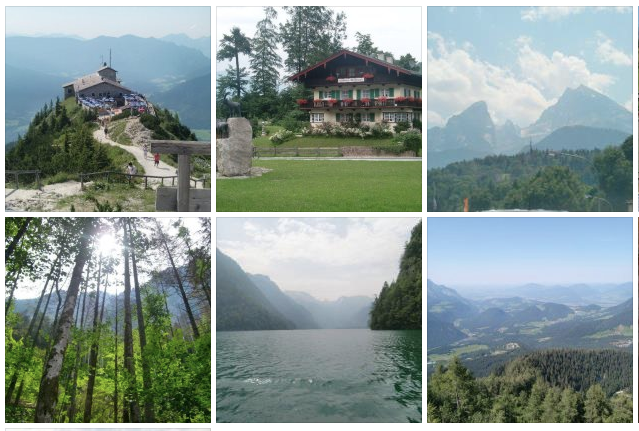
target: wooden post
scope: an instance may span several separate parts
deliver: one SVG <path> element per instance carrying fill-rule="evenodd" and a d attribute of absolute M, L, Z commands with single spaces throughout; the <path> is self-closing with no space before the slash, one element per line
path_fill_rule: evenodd
<path fill-rule="evenodd" d="M 174 186 L 175 184 L 174 185 L 175 177 L 171 177 L 171 185 Z"/>
<path fill-rule="evenodd" d="M 146 176 L 144 176 L 144 186 L 146 190 L 148 187 L 148 177 Z"/>
<path fill-rule="evenodd" d="M 36 173 L 36 178 L 37 188 L 38 190 L 41 189 L 40 180 L 40 173 L 38 170 Z"/>
<path fill-rule="evenodd" d="M 16 189 L 19 189 L 19 186 L 18 175 L 16 172 L 14 175 L 15 177 Z"/>
<path fill-rule="evenodd" d="M 190 170 L 189 155 L 185 154 L 178 154 L 178 192 L 177 196 L 178 204 L 178 212 L 188 212 L 189 208 Z"/>
<path fill-rule="evenodd" d="M 79 174 L 80 176 L 81 190 L 84 190 L 84 185 L 83 183 L 84 177 L 82 173 Z"/>

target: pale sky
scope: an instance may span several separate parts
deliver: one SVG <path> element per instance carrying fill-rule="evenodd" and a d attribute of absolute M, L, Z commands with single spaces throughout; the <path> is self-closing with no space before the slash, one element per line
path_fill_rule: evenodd
<path fill-rule="evenodd" d="M 422 61 L 422 7 L 339 7 L 329 6 L 337 13 L 344 12 L 346 16 L 347 39 L 343 43 L 346 48 L 354 48 L 357 44 L 354 33 L 370 34 L 374 45 L 379 49 L 393 53 L 396 59 L 410 52 L 418 61 Z M 215 45 L 217 50 L 224 34 L 229 34 L 232 27 L 239 27 L 246 36 L 252 38 L 255 34 L 257 22 L 264 18 L 263 7 L 217 7 L 216 12 L 217 25 Z M 286 22 L 288 15 L 281 7 L 275 7 L 279 17 L 274 21 L 278 24 Z M 223 73 L 231 61 L 217 62 L 217 73 Z M 240 67 L 249 67 L 248 57 L 241 55 L 240 60 Z M 280 44 L 277 50 L 283 61 L 287 57 Z"/>
<path fill-rule="evenodd" d="M 211 7 L 6 7 L 6 34 L 36 36 L 64 34 L 78 36 L 85 39 L 90 39 L 100 36 L 110 36 L 117 37 L 125 35 L 160 38 L 169 34 L 183 33 L 192 38 L 198 38 L 211 35 Z"/>
<path fill-rule="evenodd" d="M 107 288 L 108 293 L 113 294 L 123 291 L 123 273 L 122 250 L 117 244 L 121 239 L 122 231 L 120 228 L 117 232 L 106 235 L 104 240 L 101 236 L 98 240 L 104 256 L 113 256 L 121 261 L 114 275 L 109 275 L 109 284 Z M 154 266 L 150 269 L 163 269 L 170 266 L 165 250 L 149 251 L 137 256 L 139 263 L 139 282 L 144 283 L 148 278 L 146 271 L 150 266 L 143 260 L 148 259 L 152 264 L 159 262 L 162 267 Z M 39 297 L 45 281 L 46 274 L 34 282 L 25 279 L 21 279 L 15 292 L 15 297 L 19 299 Z M 195 217 L 180 218 L 190 232 L 193 242 L 198 242 L 200 238 L 199 231 L 201 230 L 199 218 Z M 170 225 L 178 219 L 158 217 L 159 222 L 164 228 L 167 235 L 175 237 L 177 230 Z M 185 262 L 184 256 L 174 255 L 173 257 L 177 266 Z M 142 226 L 141 231 L 150 228 L 155 229 L 155 223 L 151 220 L 147 226 Z M 63 291 L 67 289 L 70 276 L 59 286 Z M 68 267 L 66 271 L 70 273 L 72 268 Z"/>
<path fill-rule="evenodd" d="M 268 275 L 282 290 L 302 291 L 322 300 L 334 300 L 344 296 L 373 296 L 379 293 L 385 281 L 391 282 L 397 277 L 400 259 L 413 227 L 419 222 L 419 218 L 217 218 L 217 248 L 237 262 L 246 273 Z"/>

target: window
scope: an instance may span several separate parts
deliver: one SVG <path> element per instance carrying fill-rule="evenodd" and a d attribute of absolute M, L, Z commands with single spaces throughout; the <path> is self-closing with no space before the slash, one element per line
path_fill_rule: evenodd
<path fill-rule="evenodd" d="M 341 97 L 340 98 L 341 100 L 345 99 L 350 98 L 349 94 L 349 90 L 341 90 L 341 94 L 340 92 Z"/>
<path fill-rule="evenodd" d="M 404 88 L 404 97 L 410 97 L 411 93 L 411 90 L 409 89 Z"/>
<path fill-rule="evenodd" d="M 383 88 L 381 91 L 381 96 L 388 97 L 390 97 L 391 96 L 389 88 Z"/>
<path fill-rule="evenodd" d="M 413 112 L 382 112 L 382 120 L 395 123 L 397 122 L 406 121 L 412 121 L 413 117 Z"/>
<path fill-rule="evenodd" d="M 368 89 L 363 89 L 365 90 L 361 90 L 361 98 L 370 98 L 370 90 Z"/>
<path fill-rule="evenodd" d="M 320 123 L 324 122 L 324 113 L 311 113 L 311 117 L 310 122 L 313 123 Z"/>
<path fill-rule="evenodd" d="M 353 121 L 353 114 L 351 113 L 336 113 L 336 121 L 339 122 L 349 122 Z"/>
<path fill-rule="evenodd" d="M 374 113 L 370 112 L 366 112 L 368 113 L 362 113 L 361 116 L 361 121 L 364 122 L 374 122 Z"/>
<path fill-rule="evenodd" d="M 348 71 L 348 77 L 351 78 L 356 76 L 355 73 L 355 68 L 349 68 Z"/>
<path fill-rule="evenodd" d="M 421 92 L 419 91 L 414 91 L 414 97 L 418 98 L 421 97 Z"/>

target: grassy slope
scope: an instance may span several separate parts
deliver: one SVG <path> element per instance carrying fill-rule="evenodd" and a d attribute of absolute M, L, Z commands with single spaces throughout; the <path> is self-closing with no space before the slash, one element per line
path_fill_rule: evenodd
<path fill-rule="evenodd" d="M 239 180 L 229 179 L 216 180 L 216 201 L 217 211 L 421 211 L 422 179 L 421 172 L 422 164 L 418 162 L 340 161 L 257 161 L 253 165 L 274 169 L 260 177 Z"/>

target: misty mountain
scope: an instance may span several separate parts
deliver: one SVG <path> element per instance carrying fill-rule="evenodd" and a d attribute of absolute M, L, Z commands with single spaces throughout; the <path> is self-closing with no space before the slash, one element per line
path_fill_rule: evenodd
<path fill-rule="evenodd" d="M 632 134 L 632 113 L 608 97 L 581 84 L 577 89 L 567 88 L 556 103 L 543 111 L 539 119 L 523 131 L 524 137 L 530 137 L 535 141 L 562 127 L 579 125 L 607 129 L 611 129 Z"/>
<path fill-rule="evenodd" d="M 498 329 L 511 320 L 511 315 L 499 308 L 491 307 L 470 318 L 463 320 L 463 326 L 473 329 Z"/>
<path fill-rule="evenodd" d="M 452 322 L 459 318 L 467 318 L 477 313 L 476 306 L 466 299 L 461 296 L 454 290 L 442 285 L 438 285 L 429 279 L 427 281 L 427 294 L 428 314 L 429 318 L 433 318 L 442 322 Z"/>
<path fill-rule="evenodd" d="M 427 319 L 427 327 L 428 347 L 429 349 L 450 344 L 463 339 L 467 336 L 455 327 L 452 323 L 439 320 L 436 318 L 430 318 L 430 315 Z"/>
<path fill-rule="evenodd" d="M 231 330 L 294 329 L 294 324 L 283 316 L 269 301 L 266 297 L 255 285 L 249 277 L 235 261 L 216 249 L 216 331 Z"/>
<path fill-rule="evenodd" d="M 248 274 L 253 283 L 262 293 L 271 304 L 287 319 L 295 324 L 296 329 L 311 329 L 320 328 L 314 320 L 309 311 L 285 294 L 280 289 L 268 276 L 257 274 Z"/>
<path fill-rule="evenodd" d="M 534 149 L 543 150 L 557 150 L 602 149 L 611 145 L 616 146 L 621 144 L 630 134 L 618 130 L 597 128 L 585 126 L 565 126 L 554 131 L 533 146 Z"/>
<path fill-rule="evenodd" d="M 163 41 L 171 42 L 177 45 L 196 49 L 198 50 L 207 57 L 211 59 L 211 37 L 191 38 L 181 32 L 180 34 L 171 34 L 165 36 L 159 39 Z"/>
<path fill-rule="evenodd" d="M 192 129 L 211 129 L 211 73 L 206 75 L 191 79 L 178 84 L 168 90 L 153 95 L 153 101 L 168 109 L 179 112 L 180 121 Z"/>
<path fill-rule="evenodd" d="M 483 157 L 493 154 L 513 155 L 527 148 L 529 142 L 541 144 L 537 149 L 584 149 L 601 148 L 610 144 L 618 145 L 632 132 L 632 113 L 605 95 L 582 85 L 575 89 L 567 88 L 555 104 L 544 110 L 538 120 L 528 127 L 521 129 L 508 119 L 501 128 L 494 125 L 485 102 L 475 102 L 460 114 L 452 116 L 444 127 L 434 127 L 427 130 L 427 145 L 428 169 L 442 167 L 452 162 Z M 583 126 L 588 128 L 574 128 L 574 126 Z M 539 142 L 548 137 L 546 142 Z M 557 131 L 556 135 L 550 135 Z"/>
<path fill-rule="evenodd" d="M 295 301 L 309 311 L 315 321 L 323 329 L 368 328 L 368 316 L 372 305 L 373 299 L 365 296 L 341 297 L 333 301 L 322 301 L 317 299 L 305 292 L 287 291 L 286 294 Z"/>

